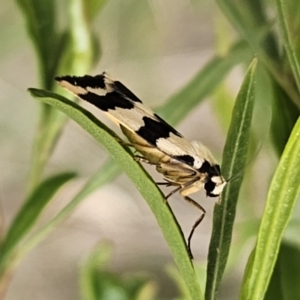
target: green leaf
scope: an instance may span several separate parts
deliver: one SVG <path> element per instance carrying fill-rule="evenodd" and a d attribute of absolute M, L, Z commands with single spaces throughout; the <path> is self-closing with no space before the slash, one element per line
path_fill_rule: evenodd
<path fill-rule="evenodd" d="M 255 72 L 257 59 L 254 59 L 249 68 L 237 97 L 235 105 L 232 113 L 232 117 L 223 154 L 222 172 L 225 178 L 231 178 L 237 176 L 233 181 L 229 182 L 222 194 L 221 199 L 221 204 L 216 204 L 214 213 L 213 230 L 209 250 L 205 299 L 216 299 L 216 297 L 228 257 L 237 202 L 247 158 L 248 147 L 250 135 L 251 121 L 254 103 L 254 98 Z"/>
<path fill-rule="evenodd" d="M 248 266 L 248 271 L 244 276 L 241 294 L 241 299 L 259 299 L 263 298 L 268 286 L 276 261 L 282 237 L 291 215 L 300 190 L 300 186 L 299 182 L 300 174 L 300 119 L 298 119 L 286 146 L 272 180 L 268 195 L 267 200 L 258 235 L 254 258 Z"/>
<path fill-rule="evenodd" d="M 270 131 L 271 135 L 271 139 L 276 153 L 279 158 L 282 153 L 290 135 L 293 128 L 298 118 L 299 114 L 299 109 L 288 97 L 282 88 L 272 81 L 272 91 L 273 89 L 272 98 L 272 119 Z"/>
<path fill-rule="evenodd" d="M 120 169 L 116 162 L 109 159 L 103 166 L 101 166 L 100 170 L 95 173 L 86 183 L 83 187 L 65 207 L 51 220 L 36 232 L 31 238 L 27 240 L 23 246 L 22 254 L 25 254 L 24 247 L 27 253 L 34 247 L 53 230 L 70 215 L 81 202 L 90 194 L 97 189 L 106 184 L 110 182 L 120 173 Z"/>
<path fill-rule="evenodd" d="M 100 299 L 98 293 L 99 295 L 98 288 L 98 280 L 99 280 L 97 272 L 105 267 L 110 257 L 111 248 L 107 243 L 102 243 L 94 248 L 92 252 L 87 259 L 83 264 L 80 271 L 80 286 L 81 298 L 85 300 L 95 300 Z"/>
<path fill-rule="evenodd" d="M 56 47 L 58 40 L 55 27 L 56 26 L 55 9 L 55 1 L 49 0 L 39 1 L 41 0 L 16 0 L 16 1 L 22 10 L 26 20 L 29 35 L 32 39 L 35 48 L 37 52 L 40 66 L 40 74 L 43 84 L 44 88 L 50 89 L 53 84 L 51 77 L 53 78 L 54 72 L 54 62 L 57 56 L 53 55 L 53 51 L 56 51 Z"/>
<path fill-rule="evenodd" d="M 54 81 L 53 79 L 58 72 L 76 74 L 80 74 L 88 72 L 94 60 L 96 48 L 96 43 L 92 35 L 90 20 L 86 18 L 85 11 L 86 2 L 79 0 L 69 1 L 67 5 L 68 22 L 66 31 L 62 34 L 56 33 L 55 25 L 57 24 L 55 12 L 55 1 L 49 0 L 40 1 L 32 0 L 19 0 L 19 3 L 23 9 L 28 20 L 29 31 L 33 37 L 34 44 L 38 50 L 40 66 L 40 72 L 43 79 L 42 86 L 47 89 L 52 90 Z M 65 116 L 48 106 L 43 104 L 37 132 L 34 143 L 28 190 L 32 191 L 39 182 L 42 177 L 43 171 L 61 133 L 66 120 Z"/>
<path fill-rule="evenodd" d="M 118 142 L 119 138 L 109 129 L 91 114 L 81 107 L 63 97 L 47 91 L 33 89 L 29 89 L 32 96 L 44 102 L 57 108 L 66 114 L 80 125 L 84 129 L 92 135 L 96 140 L 100 142 L 103 146 L 118 163 L 135 185 L 147 202 L 155 216 L 158 223 L 172 252 L 175 261 L 187 285 L 193 299 L 202 299 L 200 288 L 197 281 L 193 267 L 188 254 L 185 241 L 179 226 L 169 207 L 165 204 L 164 197 L 158 188 L 155 183 L 145 171 L 142 166 L 134 161 L 133 156 L 129 149 Z"/>
<path fill-rule="evenodd" d="M 28 192 L 31 193 L 39 183 L 43 173 L 44 168 L 49 158 L 62 131 L 62 127 L 66 120 L 62 114 L 59 114 L 50 107 L 43 104 L 33 147 L 32 159 L 28 185 Z"/>
<path fill-rule="evenodd" d="M 166 119 L 170 123 L 174 125 L 178 123 L 203 100 L 213 92 L 220 83 L 228 74 L 233 67 L 247 58 L 249 54 L 249 50 L 246 46 L 244 42 L 238 42 L 231 47 L 225 56 L 216 56 L 203 67 L 188 84 L 177 93 L 174 94 L 162 107 L 157 110 L 157 112 L 161 117 Z"/>
<path fill-rule="evenodd" d="M 139 290 L 137 291 L 135 299 L 138 300 L 153 300 L 158 299 L 157 294 L 157 288 L 158 290 L 156 283 L 153 281 L 149 281 L 145 283 L 140 287 L 139 286 Z M 132 298 L 128 299 L 131 300 Z"/>
<path fill-rule="evenodd" d="M 73 0 L 68 2 L 67 11 L 69 24 L 67 32 L 68 38 L 68 42 L 65 46 L 64 52 L 60 61 L 60 64 L 57 72 L 60 74 L 65 74 L 80 75 L 84 74 L 89 71 L 92 65 L 94 59 L 95 53 L 95 41 L 93 37 L 91 27 L 91 23 L 92 19 L 88 18 L 86 14 L 87 7 L 90 3 L 90 1 Z M 50 79 L 53 81 L 54 76 Z M 98 11 L 94 11 L 95 14 Z"/>
<path fill-rule="evenodd" d="M 257 1 L 244 1 L 238 5 L 238 1 L 232 0 L 225 1 L 223 0 L 217 0 L 218 5 L 224 14 L 238 32 L 242 38 L 246 40 L 254 51 L 260 55 L 262 60 L 268 65 L 272 68 L 272 63 L 269 59 L 278 58 L 278 46 L 272 40 L 272 44 L 267 44 L 266 41 L 271 42 L 265 38 L 271 35 L 270 27 L 262 9 L 261 8 L 261 4 Z"/>
<path fill-rule="evenodd" d="M 282 276 L 279 263 L 278 262 L 275 266 L 271 279 L 270 284 L 266 293 L 265 297 L 262 298 L 265 300 L 274 300 L 272 299 L 281 300 L 287 299 L 291 300 L 291 298 L 284 298 L 282 288 L 281 282 L 282 284 Z"/>
<path fill-rule="evenodd" d="M 55 194 L 58 190 L 63 185 L 70 180 L 75 177 L 75 173 L 65 173 L 53 176 L 47 179 L 40 184 L 27 199 L 12 223 L 1 246 L 2 258 L 3 258 L 11 252 L 30 230 L 35 224 L 38 218 L 41 214 L 45 207 L 53 198 Z"/>
<path fill-rule="evenodd" d="M 281 245 L 279 255 L 277 261 L 277 263 L 279 266 L 281 278 L 281 284 L 283 296 L 283 299 L 296 300 L 300 299 L 300 289 L 298 288 L 298 284 L 300 281 L 300 250 L 298 246 L 289 243 L 283 242 Z"/>
<path fill-rule="evenodd" d="M 84 2 L 85 5 L 86 17 L 88 20 L 92 20 L 96 17 L 99 12 L 100 11 L 101 11 L 108 1 L 109 0 L 91 0 Z"/>
<path fill-rule="evenodd" d="M 276 0 L 277 12 L 281 31 L 284 42 L 285 49 L 287 54 L 288 58 L 296 83 L 298 90 L 299 93 L 300 91 L 300 68 L 298 59 L 296 53 L 295 49 L 295 45 L 293 44 L 292 33 L 288 26 L 289 21 L 288 18 L 285 7 L 286 3 L 285 2 L 287 1 L 280 0 Z"/>
<path fill-rule="evenodd" d="M 217 0 L 217 3 L 226 16 L 232 24 L 238 31 L 241 37 L 247 41 L 255 54 L 259 55 L 260 62 L 262 62 L 266 68 L 272 75 L 274 79 L 284 90 L 296 106 L 300 108 L 300 98 L 298 93 L 288 78 L 282 71 L 281 63 L 279 63 L 278 54 L 278 50 L 273 50 L 279 47 L 275 44 L 275 40 L 270 29 L 270 24 L 261 17 L 261 12 L 256 12 L 252 6 L 252 1 L 248 1 L 249 3 L 230 0 Z M 259 17 L 256 17 L 258 13 Z"/>
<path fill-rule="evenodd" d="M 185 282 L 182 277 L 178 271 L 178 269 L 173 265 L 168 265 L 166 268 L 166 272 L 169 276 L 174 282 L 180 295 L 180 298 L 177 299 L 180 300 L 178 299 L 190 300 L 190 294 L 185 283 Z"/>
<path fill-rule="evenodd" d="M 81 267 L 80 276 L 80 288 L 82 297 L 81 298 L 85 300 L 111 299 L 116 300 L 135 300 L 133 299 L 149 300 L 153 300 L 156 291 L 155 286 L 145 275 L 131 275 L 124 277 L 125 274 L 114 274 L 108 271 L 106 266 L 110 257 L 111 247 L 106 243 L 101 243 L 94 248 L 92 252 Z"/>

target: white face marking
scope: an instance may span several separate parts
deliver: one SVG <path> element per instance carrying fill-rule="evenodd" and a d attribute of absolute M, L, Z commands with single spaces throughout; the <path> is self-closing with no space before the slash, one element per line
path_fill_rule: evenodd
<path fill-rule="evenodd" d="M 213 176 L 211 179 L 211 181 L 216 183 L 216 185 L 214 189 L 211 193 L 214 195 L 220 195 L 222 192 L 224 188 L 227 183 L 223 177 L 219 176 Z"/>
<path fill-rule="evenodd" d="M 211 181 L 217 184 L 218 185 L 223 183 L 224 181 L 225 183 L 225 179 L 223 177 L 219 176 L 212 176 L 211 179 Z"/>

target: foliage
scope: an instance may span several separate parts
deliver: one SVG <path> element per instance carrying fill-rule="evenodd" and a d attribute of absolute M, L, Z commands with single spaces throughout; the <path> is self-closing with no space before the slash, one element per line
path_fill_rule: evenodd
<path fill-rule="evenodd" d="M 260 1 L 217 0 L 217 3 L 223 14 L 236 30 L 237 40 L 226 48 L 221 54 L 217 54 L 184 86 L 167 100 L 157 111 L 164 118 L 173 125 L 178 124 L 184 117 L 209 96 L 216 95 L 220 105 L 215 105 L 216 115 L 221 117 L 225 110 L 223 101 L 228 104 L 228 95 L 217 94 L 220 85 L 224 91 L 226 77 L 237 64 L 248 66 L 251 60 L 233 107 L 223 155 L 222 170 L 225 178 L 231 178 L 223 193 L 221 202 L 215 205 L 213 228 L 209 249 L 205 290 L 201 291 L 199 281 L 204 285 L 205 279 L 197 276 L 192 262 L 189 257 L 181 230 L 169 206 L 164 203 L 162 193 L 141 165 L 133 160 L 131 151 L 119 142 L 120 138 L 91 114 L 77 104 L 58 94 L 52 80 L 56 73 L 80 74 L 89 72 L 95 62 L 101 55 L 100 47 L 92 28 L 94 20 L 103 8 L 106 1 L 97 0 L 89 1 L 72 0 L 62 7 L 69 13 L 68 22 L 63 30 L 57 26 L 58 18 L 56 1 L 16 0 L 26 20 L 28 32 L 34 46 L 39 67 L 41 89 L 28 89 L 32 96 L 40 102 L 42 108 L 32 156 L 32 161 L 26 198 L 0 243 L 0 299 L 3 299 L 13 273 L 25 255 L 71 214 L 76 207 L 91 193 L 117 176 L 121 168 L 133 182 L 151 209 L 171 250 L 180 275 L 173 270 L 170 274 L 180 288 L 183 299 L 216 299 L 226 277 L 225 268 L 229 259 L 229 268 L 239 264 L 239 257 L 248 255 L 240 246 L 255 238 L 256 243 L 249 257 L 240 289 L 240 299 L 298 299 L 300 294 L 295 283 L 300 276 L 299 246 L 287 235 L 283 241 L 285 231 L 292 232 L 293 227 L 299 226 L 299 217 L 292 214 L 299 195 L 300 133 L 299 111 L 300 107 L 300 70 L 299 43 L 296 33 L 299 26 L 299 7 L 292 0 Z M 66 116 L 72 119 L 97 140 L 109 152 L 112 157 L 51 220 L 35 231 L 32 231 L 44 210 L 53 200 L 58 190 L 75 176 L 71 171 L 46 177 L 44 172 L 66 122 Z M 149 277 L 134 275 L 125 279 L 108 271 L 107 264 L 110 251 L 103 243 L 93 251 L 80 270 L 80 286 L 82 299 L 155 299 L 157 287 Z M 268 191 L 263 215 L 258 219 L 251 220 L 250 215 L 255 215 L 247 189 L 251 188 L 251 182 L 240 191 L 245 169 L 251 168 L 248 163 L 248 152 L 254 153 L 250 146 L 251 137 L 257 145 L 263 139 L 265 148 L 272 148 L 278 159 L 270 185 L 267 180 L 263 183 Z M 246 221 L 242 224 L 234 222 L 238 202 L 249 209 L 245 213 Z M 235 246 L 231 239 L 237 227 L 244 233 Z M 263 135 L 268 127 L 268 111 L 272 112 L 270 128 L 270 140 Z M 220 122 L 228 122 L 227 114 Z M 236 254 L 230 259 L 230 250 Z"/>

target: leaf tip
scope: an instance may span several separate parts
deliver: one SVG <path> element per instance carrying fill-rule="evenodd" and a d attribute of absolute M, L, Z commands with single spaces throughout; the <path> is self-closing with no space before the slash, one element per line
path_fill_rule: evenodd
<path fill-rule="evenodd" d="M 35 88 L 28 88 L 27 91 L 32 95 L 30 96 L 37 97 L 42 97 L 42 93 L 41 92 L 42 90 Z"/>

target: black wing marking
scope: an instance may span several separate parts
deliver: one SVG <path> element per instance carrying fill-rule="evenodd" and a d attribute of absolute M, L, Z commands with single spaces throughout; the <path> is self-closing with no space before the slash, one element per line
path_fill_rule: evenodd
<path fill-rule="evenodd" d="M 171 157 L 199 170 L 205 161 L 211 161 L 203 155 L 208 151 L 203 145 L 202 149 L 189 142 L 177 131 L 165 121 L 157 115 L 149 108 L 143 104 L 141 100 L 136 96 L 126 87 L 122 83 L 111 78 L 106 72 L 99 75 L 93 76 L 86 75 L 82 77 L 70 76 L 64 76 L 56 78 L 60 85 L 68 90 L 80 98 L 94 105 L 106 113 L 115 121 L 138 135 L 152 145 Z"/>

